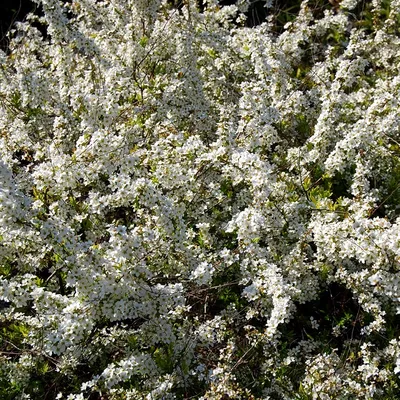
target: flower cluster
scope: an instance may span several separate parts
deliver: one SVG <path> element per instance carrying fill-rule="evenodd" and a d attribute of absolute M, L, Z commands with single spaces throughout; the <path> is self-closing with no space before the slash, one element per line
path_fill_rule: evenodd
<path fill-rule="evenodd" d="M 177 5 L 167 0 L 37 0 L 45 16 L 31 15 L 10 33 L 10 52 L 0 54 L 0 392 L 3 398 L 216 399 L 340 399 L 396 398 L 400 396 L 400 208 L 400 100 L 399 1 L 344 1 L 335 6 L 311 0 L 303 1 L 297 16 L 284 25 L 272 8 L 266 21 L 254 27 L 246 27 L 247 0 L 225 8 L 215 0 L 206 0 L 200 10 L 196 1 L 188 0 Z"/>

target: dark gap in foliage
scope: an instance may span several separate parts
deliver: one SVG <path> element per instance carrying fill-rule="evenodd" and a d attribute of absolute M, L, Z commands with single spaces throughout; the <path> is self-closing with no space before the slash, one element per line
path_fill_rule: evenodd
<path fill-rule="evenodd" d="M 322 291 L 319 298 L 304 304 L 298 304 L 295 316 L 286 324 L 281 327 L 281 332 L 284 339 L 280 345 L 279 352 L 283 357 L 288 355 L 289 351 L 296 348 L 301 342 L 310 341 L 321 347 L 316 349 L 317 353 L 329 353 L 335 348 L 338 355 L 344 362 L 358 362 L 357 359 L 352 360 L 352 354 L 357 354 L 359 347 L 363 341 L 362 328 L 373 321 L 373 317 L 364 311 L 349 289 L 337 282 L 332 282 Z M 290 368 L 286 373 L 294 385 L 299 385 L 303 377 L 305 367 L 300 364 L 295 368 Z M 311 318 L 318 324 L 318 329 L 313 329 Z M 333 335 L 333 327 L 337 327 L 337 334 Z"/>
<path fill-rule="evenodd" d="M 16 21 L 22 21 L 26 16 L 33 8 L 33 4 L 28 0 L 3 0 L 0 4 L 0 48 L 4 51 L 6 51 L 8 47 L 9 41 L 7 37 L 7 33 L 13 26 Z"/>
<path fill-rule="evenodd" d="M 9 38 L 7 37 L 7 33 L 14 28 L 16 22 L 24 22 L 28 14 L 32 12 L 39 16 L 43 16 L 42 7 L 35 4 L 29 0 L 2 0 L 0 3 L 0 49 L 9 54 Z M 44 36 L 46 32 L 45 27 L 37 23 L 32 23 Z"/>
<path fill-rule="evenodd" d="M 296 319 L 295 317 L 287 324 L 283 327 L 285 337 L 292 338 L 288 344 L 289 348 L 295 347 L 301 340 L 312 339 L 317 341 L 324 337 L 323 341 L 331 344 L 330 348 L 337 348 L 339 356 L 346 348 L 346 341 L 362 341 L 361 328 L 371 322 L 371 316 L 362 310 L 358 302 L 354 297 L 352 292 L 344 286 L 336 282 L 329 283 L 318 299 L 302 304 L 297 305 Z M 342 328 L 338 336 L 332 336 L 332 329 L 338 325 Z M 318 331 L 313 330 L 310 321 L 311 316 L 319 325 Z"/>

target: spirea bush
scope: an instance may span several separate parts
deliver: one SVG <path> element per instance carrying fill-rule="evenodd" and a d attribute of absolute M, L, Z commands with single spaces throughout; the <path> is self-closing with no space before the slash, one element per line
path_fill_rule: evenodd
<path fill-rule="evenodd" d="M 167 0 L 39 0 L 44 16 L 31 15 L 12 31 L 9 52 L 0 54 L 0 399 L 302 399 L 391 399 L 400 398 L 400 0 L 343 1 L 333 6 L 326 1 L 304 1 L 297 16 L 270 8 L 267 20 L 254 28 L 246 26 L 247 1 L 223 7 L 215 0 L 207 0 L 201 9 L 191 0 L 179 5 Z"/>

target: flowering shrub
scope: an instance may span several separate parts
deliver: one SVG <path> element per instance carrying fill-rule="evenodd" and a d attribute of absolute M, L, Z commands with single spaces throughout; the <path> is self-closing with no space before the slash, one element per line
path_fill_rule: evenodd
<path fill-rule="evenodd" d="M 202 10 L 191 0 L 178 7 L 165 0 L 40 0 L 45 17 L 30 16 L 13 31 L 9 54 L 0 53 L 0 398 L 117 399 L 393 399 L 400 396 L 400 217 L 400 102 L 400 0 L 346 1 L 334 5 L 303 1 L 299 14 L 281 29 L 273 9 L 265 22 L 251 29 L 245 24 L 246 1 L 222 8 L 216 0 L 206 0 Z M 38 23 L 46 26 L 46 36 L 37 29 Z"/>

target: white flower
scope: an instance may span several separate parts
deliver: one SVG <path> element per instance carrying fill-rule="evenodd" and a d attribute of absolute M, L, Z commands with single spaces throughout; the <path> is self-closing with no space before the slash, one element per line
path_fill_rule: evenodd
<path fill-rule="evenodd" d="M 201 285 L 208 284 L 211 282 L 213 273 L 214 271 L 214 267 L 209 263 L 205 262 L 201 262 L 191 274 L 190 277 L 196 281 L 197 283 Z"/>

